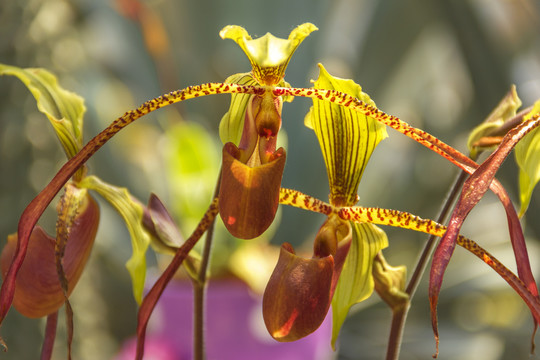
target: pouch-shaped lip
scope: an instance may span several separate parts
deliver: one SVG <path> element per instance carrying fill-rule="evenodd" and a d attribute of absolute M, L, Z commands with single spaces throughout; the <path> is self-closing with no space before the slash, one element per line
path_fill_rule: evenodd
<path fill-rule="evenodd" d="M 267 285 L 263 299 L 263 315 L 266 327 L 272 337 L 277 340 L 283 342 L 295 341 L 310 334 L 320 327 L 326 316 L 331 303 L 331 292 L 334 264 L 334 260 L 332 255 L 321 258 L 303 258 L 296 255 L 290 243 L 283 243 L 278 263 Z"/>
<path fill-rule="evenodd" d="M 226 228 L 235 237 L 243 239 L 252 239 L 262 234 L 270 225 L 273 221 L 279 204 L 279 196 L 281 181 L 286 159 L 285 149 L 280 148 L 275 152 L 268 163 L 253 167 L 247 165 L 238 160 L 240 151 L 233 143 L 226 143 L 223 149 L 223 156 L 221 182 L 219 196 L 219 211 Z"/>

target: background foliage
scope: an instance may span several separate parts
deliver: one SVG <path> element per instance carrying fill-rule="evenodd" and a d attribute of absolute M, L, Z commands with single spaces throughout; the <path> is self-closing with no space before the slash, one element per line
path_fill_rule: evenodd
<path fill-rule="evenodd" d="M 9 0 L 0 2 L 0 62 L 25 67 L 45 67 L 57 75 L 62 86 L 80 94 L 87 100 L 86 141 L 119 115 L 146 100 L 172 90 L 204 82 L 224 80 L 230 74 L 247 71 L 250 65 L 236 45 L 220 39 L 217 32 L 227 24 L 243 25 L 251 34 L 285 36 L 296 25 L 309 20 L 320 28 L 303 43 L 289 65 L 286 80 L 296 87 L 309 86 L 309 80 L 317 77 L 316 64 L 321 61 L 331 73 L 357 81 L 382 110 L 426 130 L 463 151 L 468 131 L 481 122 L 514 83 L 526 107 L 540 97 L 540 19 L 538 2 L 531 0 L 508 1 L 498 0 L 429 1 L 423 0 L 256 1 L 86 0 Z M 497 359 L 526 358 L 532 324 L 526 308 L 506 284 L 484 265 L 460 249 L 450 264 L 440 301 L 441 359 Z M 108 182 L 127 187 L 142 200 L 152 191 L 159 194 L 177 213 L 189 211 L 175 200 L 186 193 L 171 185 L 178 158 L 166 156 L 183 120 L 199 122 L 218 141 L 217 124 L 228 107 L 228 96 L 194 100 L 153 114 L 126 129 L 91 160 L 92 171 Z M 130 255 L 128 233 L 108 206 L 102 206 L 102 222 L 93 256 L 72 300 L 76 315 L 75 358 L 111 358 L 134 331 L 136 309 L 124 263 Z M 50 180 L 65 158 L 47 121 L 37 111 L 33 99 L 15 78 L 0 78 L 0 243 L 15 229 L 19 215 L 30 200 Z M 457 170 L 447 162 L 393 131 L 377 149 L 364 175 L 359 193 L 362 205 L 394 208 L 433 218 Z M 311 102 L 299 98 L 284 107 L 284 127 L 289 136 L 287 164 L 282 184 L 325 199 L 328 192 L 323 161 L 314 135 L 302 125 Z M 375 296 L 357 308 L 345 325 L 337 357 L 341 359 L 380 358 L 385 350 L 391 313 Z M 464 234 L 480 243 L 513 269 L 503 209 L 489 194 L 472 213 L 464 229 Z M 402 359 L 424 358 L 434 352 L 426 290 L 421 288 L 413 303 L 402 349 Z M 11 349 L 5 359 L 37 359 L 42 328 L 40 321 L 24 319 L 12 310 L 3 328 Z M 318 216 L 285 207 L 273 242 L 299 243 L 312 238 L 322 220 Z M 386 228 L 391 245 L 385 253 L 392 264 L 413 265 L 424 238 L 421 234 Z M 535 192 L 524 224 L 534 271 L 539 270 L 538 253 L 540 194 Z M 512 196 L 517 195 L 517 171 L 513 161 L 506 162 L 499 177 Z M 208 175 L 209 184 L 198 181 L 195 198 L 206 204 L 215 177 Z M 53 210 L 42 221 L 51 230 L 55 223 Z M 185 166 L 199 167 L 200 161 Z M 62 345 L 57 353 L 62 358 Z"/>

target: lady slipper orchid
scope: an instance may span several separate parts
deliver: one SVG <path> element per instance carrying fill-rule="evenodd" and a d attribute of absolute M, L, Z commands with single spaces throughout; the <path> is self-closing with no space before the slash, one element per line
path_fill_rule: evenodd
<path fill-rule="evenodd" d="M 52 237 L 34 222 L 23 218 L 19 223 L 18 233 L 9 236 L 0 258 L 3 281 L 0 297 L 0 323 L 12 304 L 22 314 L 31 318 L 48 317 L 42 358 L 50 358 L 56 330 L 57 312 L 65 303 L 68 323 L 68 355 L 70 357 L 73 332 L 73 313 L 68 299 L 79 279 L 90 254 L 99 225 L 100 211 L 97 203 L 87 190 L 94 190 L 101 194 L 121 213 L 132 235 L 134 253 L 127 266 L 132 269 L 135 299 L 141 299 L 146 265 L 144 261 L 145 251 L 150 241 L 150 235 L 144 230 L 142 222 L 143 207 L 125 191 L 100 181 L 96 176 L 88 176 L 85 165 L 74 168 L 57 191 L 46 190 L 42 192 L 42 197 L 52 197 L 63 187 L 65 191 L 57 205 L 56 235 Z M 39 109 L 49 119 L 68 158 L 72 159 L 80 152 L 83 142 L 83 118 L 86 108 L 81 97 L 62 88 L 52 74 L 42 69 L 26 69 L 0 64 L 0 73 L 18 77 L 34 95 Z M 48 202 L 40 199 L 36 203 L 47 206 Z M 39 217 L 46 208 L 42 207 L 35 215 Z"/>
<path fill-rule="evenodd" d="M 307 22 L 293 30 L 287 39 L 279 39 L 270 34 L 254 40 L 240 26 L 227 26 L 220 33 L 221 37 L 234 40 L 244 50 L 252 66 L 252 72 L 233 75 L 223 83 L 209 83 L 178 90 L 148 101 L 119 117 L 82 147 L 82 99 L 58 87 L 53 76 L 34 69 L 26 70 L 0 65 L 0 72 L 18 76 L 33 92 L 39 107 L 52 121 L 69 160 L 24 211 L 19 222 L 18 235 L 10 238 L 0 260 L 4 277 L 0 294 L 0 324 L 12 304 L 23 313 L 32 317 L 48 315 L 45 358 L 50 357 L 56 324 L 56 312 L 64 301 L 70 322 L 72 317 L 68 298 L 87 259 L 99 220 L 99 209 L 86 190 L 95 190 L 120 213 L 131 235 L 133 255 L 126 265 L 132 278 L 134 297 L 140 304 L 137 329 L 137 359 L 142 359 L 146 329 L 150 315 L 168 283 L 185 260 L 190 264 L 191 251 L 204 233 L 211 230 L 218 212 L 230 233 L 238 238 L 249 239 L 260 236 L 272 223 L 279 203 L 325 214 L 326 218 L 315 237 L 312 257 L 297 256 L 291 244 L 284 243 L 263 297 L 263 315 L 268 332 L 279 341 L 293 341 L 311 333 L 320 326 L 332 304 L 333 311 L 333 344 L 350 307 L 370 296 L 375 288 L 391 307 L 408 307 L 408 294 L 403 292 L 405 268 L 393 268 L 385 262 L 380 251 L 388 245 L 386 234 L 377 225 L 401 227 L 443 238 L 434 258 L 430 291 L 434 329 L 437 339 L 436 304 L 444 270 L 456 244 L 468 250 L 491 267 L 516 290 L 530 308 L 536 321 L 540 321 L 540 302 L 518 217 L 503 187 L 494 177 L 503 160 L 518 142 L 540 124 L 538 109 L 506 135 L 495 152 L 481 165 L 433 136 L 377 109 L 373 101 L 353 81 L 333 77 L 320 64 L 320 75 L 313 88 L 291 88 L 284 80 L 285 70 L 295 49 L 317 27 Z M 163 204 L 154 195 L 145 209 L 126 189 L 114 187 L 86 174 L 85 162 L 119 131 L 141 117 L 164 106 L 201 96 L 225 93 L 232 95 L 230 108 L 220 123 L 220 136 L 223 143 L 221 172 L 215 197 L 193 232 L 184 242 Z M 373 150 L 386 135 L 386 125 L 420 143 L 472 175 L 467 182 L 448 228 L 434 221 L 401 211 L 357 206 L 359 182 Z M 287 154 L 277 145 L 283 102 L 296 96 L 313 98 L 313 105 L 304 123 L 316 133 L 323 155 L 329 182 L 329 203 L 280 186 Z M 458 233 L 467 215 L 489 188 L 497 195 L 507 211 L 511 239 L 517 261 L 519 278 L 479 245 Z M 168 266 L 141 302 L 146 270 L 145 249 L 157 238 L 156 249 L 176 253 Z M 35 225 L 48 205 L 62 188 L 67 189 L 59 204 L 56 240 Z M 535 166 L 527 169 L 533 187 L 539 177 Z M 193 271 L 205 275 L 205 268 L 192 256 Z M 534 154 L 528 154 L 523 162 L 536 164 Z M 68 323 L 68 347 L 71 342 L 73 326 Z M 31 277 L 37 267 L 42 271 L 33 282 Z M 209 249 L 200 263 L 208 262 Z"/>
<path fill-rule="evenodd" d="M 330 211 L 327 219 L 319 230 L 315 238 L 312 258 L 306 259 L 297 256 L 290 245 L 282 246 L 280 257 L 266 289 L 263 302 L 263 313 L 268 331 L 277 341 L 294 341 L 315 331 L 322 323 L 328 311 L 337 287 L 339 287 L 340 299 L 351 297 L 349 293 L 360 283 L 361 294 L 354 296 L 353 303 L 368 297 L 373 290 L 373 281 L 370 276 L 373 259 L 381 249 L 387 246 L 387 241 L 381 230 L 375 227 L 369 231 L 359 231 L 359 225 L 341 219 L 335 210 L 343 206 L 354 206 L 358 200 L 357 190 L 364 169 L 376 145 L 387 136 L 385 127 L 374 119 L 342 107 L 320 100 L 314 100 L 314 104 L 306 118 L 306 125 L 314 130 L 319 141 L 326 165 L 330 188 Z M 374 106 L 370 98 L 361 91 L 361 87 L 352 81 L 333 77 L 320 65 L 320 77 L 315 83 L 315 88 L 338 90 L 362 100 Z M 334 318 L 334 334 L 338 331 L 351 303 L 343 303 L 338 300 L 334 302 L 334 313 L 339 313 Z M 342 272 L 354 273 L 355 282 L 346 284 L 338 281 Z M 351 259 L 346 255 L 353 249 Z M 363 247 L 359 255 L 358 246 Z M 360 277 L 356 275 L 360 266 Z"/>
<path fill-rule="evenodd" d="M 273 86 L 285 84 L 283 80 L 286 68 L 292 55 L 300 43 L 313 31 L 318 29 L 312 24 L 306 23 L 293 30 L 288 39 L 279 39 L 268 33 L 259 39 L 252 39 L 241 26 L 227 26 L 220 33 L 221 37 L 234 40 L 244 50 L 252 66 L 252 74 L 239 74 L 228 79 L 229 81 L 242 80 L 242 83 L 262 86 L 260 94 L 250 95 L 233 95 L 241 98 L 232 98 L 231 105 L 238 99 L 239 104 L 231 108 L 222 121 L 219 129 L 227 129 L 224 141 L 221 180 L 219 195 L 219 205 L 220 215 L 226 227 L 233 236 L 245 239 L 255 238 L 263 233 L 273 221 L 278 207 L 281 182 L 287 152 L 282 148 L 276 149 L 277 136 L 281 127 L 282 97 L 274 95 Z M 238 139 L 238 131 L 241 135 L 239 143 L 230 142 Z M 231 127 L 237 130 L 231 132 Z"/>

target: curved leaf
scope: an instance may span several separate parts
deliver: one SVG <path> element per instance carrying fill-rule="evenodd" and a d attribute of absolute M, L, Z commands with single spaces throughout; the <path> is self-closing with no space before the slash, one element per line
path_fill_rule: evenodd
<path fill-rule="evenodd" d="M 450 219 L 447 230 L 438 245 L 434 253 L 430 274 L 429 293 L 433 329 L 437 343 L 437 352 L 438 350 L 437 307 L 438 297 L 442 284 L 444 273 L 455 248 L 457 239 L 463 223 L 470 212 L 482 198 L 489 188 L 493 181 L 496 173 L 510 152 L 520 140 L 540 124 L 539 114 L 532 117 L 507 133 L 498 147 L 474 172 L 465 182 L 461 193 Z M 509 225 L 511 232 L 511 239 L 517 263 L 519 276 L 533 295 L 538 296 L 538 290 L 530 266 L 526 246 L 519 223 L 509 217 Z M 513 208 L 511 204 L 503 203 L 508 216 Z M 540 321 L 540 314 L 533 312 L 536 321 Z"/>
<path fill-rule="evenodd" d="M 0 64 L 0 75 L 12 75 L 18 77 L 28 88 L 36 99 L 39 111 L 47 116 L 54 128 L 68 158 L 72 157 L 82 148 L 83 138 L 82 133 L 83 129 L 83 117 L 86 110 L 84 103 L 84 99 L 75 93 L 68 91 L 59 86 L 56 77 L 51 73 L 44 69 L 34 68 L 23 69 L 18 67 Z"/>
<path fill-rule="evenodd" d="M 129 231 L 131 238 L 133 252 L 131 257 L 126 264 L 132 280 L 133 292 L 135 300 L 140 304 L 142 299 L 145 278 L 146 276 L 146 252 L 152 238 L 143 226 L 143 206 L 131 196 L 126 188 L 119 188 L 111 185 L 104 182 L 96 176 L 86 176 L 79 184 L 79 186 L 96 191 L 111 204 L 122 217 Z"/>
<path fill-rule="evenodd" d="M 488 136 L 495 130 L 499 128 L 507 121 L 511 118 L 516 115 L 517 110 L 523 104 L 517 94 L 515 85 L 512 85 L 510 90 L 489 115 L 486 120 L 472 130 L 469 135 L 467 142 L 467 146 L 471 153 L 471 158 L 475 158 L 475 154 L 478 150 L 476 143 L 486 136 Z"/>
<path fill-rule="evenodd" d="M 532 193 L 536 185 L 540 179 L 540 130 L 537 128 L 523 138 L 515 147 L 515 158 L 520 170 L 519 173 L 519 184 L 521 208 L 520 206 L 519 217 L 523 216 L 527 209 L 530 202 Z M 524 120 L 530 119 L 534 114 L 540 114 L 540 101 L 537 101 L 534 106 L 532 111 L 524 117 Z"/>

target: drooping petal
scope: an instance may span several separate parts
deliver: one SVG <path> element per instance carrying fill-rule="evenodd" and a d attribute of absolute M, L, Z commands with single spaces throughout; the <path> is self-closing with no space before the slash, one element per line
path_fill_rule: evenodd
<path fill-rule="evenodd" d="M 232 143 L 226 143 L 223 149 L 223 157 L 221 181 L 219 197 L 219 205 L 220 215 L 226 227 L 233 236 L 244 239 L 250 239 L 261 235 L 271 224 L 278 208 L 280 187 L 286 156 L 282 147 L 274 153 L 270 162 L 255 167 L 251 167 L 238 160 L 241 151 Z"/>
<path fill-rule="evenodd" d="M 333 318 L 332 333 L 332 345 L 335 349 L 335 344 L 340 330 L 351 306 L 364 300 L 372 294 L 374 287 L 374 282 L 372 274 L 373 263 L 376 255 L 384 248 L 388 246 L 388 241 L 385 232 L 373 224 L 365 223 L 360 224 L 352 223 L 352 243 L 339 278 L 332 301 L 332 314 Z"/>
<path fill-rule="evenodd" d="M 150 236 L 143 225 L 143 206 L 131 196 L 126 188 L 119 188 L 106 183 L 95 176 L 86 176 L 79 184 L 79 186 L 96 191 L 111 204 L 122 217 L 130 234 L 133 254 L 126 264 L 131 277 L 134 297 L 139 304 L 142 299 L 145 277 L 146 279 L 146 252 L 150 243 Z"/>
<path fill-rule="evenodd" d="M 334 264 L 334 260 L 332 256 L 308 259 L 297 256 L 289 243 L 283 243 L 278 263 L 267 285 L 263 298 L 263 315 L 266 326 L 271 336 L 275 339 L 282 342 L 294 341 L 310 334 L 320 326 L 327 314 L 330 304 L 330 294 Z"/>
<path fill-rule="evenodd" d="M 83 98 L 76 94 L 66 90 L 58 85 L 56 77 L 46 70 L 30 68 L 24 69 L 8 65 L 0 64 L 0 75 L 12 75 L 18 77 L 28 88 L 36 99 L 38 108 L 41 112 L 47 116 L 54 128 L 68 158 L 72 157 L 81 149 L 83 140 L 82 135 L 83 117 L 86 110 Z"/>
<path fill-rule="evenodd" d="M 29 243 L 26 257 L 19 271 L 15 284 L 15 291 L 13 301 L 14 307 L 22 314 L 28 317 L 35 318 L 42 317 L 54 313 L 61 307 L 65 300 L 58 276 L 55 260 L 55 239 L 47 235 L 41 227 L 36 226 L 32 232 Z M 65 250 L 63 265 L 65 274 L 69 285 L 68 290 L 68 295 L 70 294 L 81 275 L 92 248 L 99 222 L 99 209 L 97 204 L 91 196 L 85 195 L 78 207 L 78 213 L 70 230 Z M 4 279 L 11 264 L 17 243 L 17 234 L 8 236 L 8 241 L 2 252 L 0 261 Z"/>
<path fill-rule="evenodd" d="M 516 161 L 520 169 L 519 174 L 519 179 L 520 199 L 521 205 L 519 213 L 520 217 L 524 215 L 529 205 L 532 193 L 536 185 L 540 179 L 540 130 L 537 128 L 523 138 L 515 147 L 515 155 Z M 532 111 L 524 117 L 524 120 L 528 120 L 534 115 L 540 113 L 540 101 L 537 101 L 534 106 Z"/>
<path fill-rule="evenodd" d="M 330 202 L 337 206 L 353 206 L 358 200 L 357 190 L 364 169 L 373 151 L 379 142 L 387 136 L 386 127 L 374 119 L 351 109 L 324 101 L 314 99 L 312 108 L 306 117 L 306 125 L 314 130 L 320 144 L 327 170 L 330 187 Z M 361 91 L 361 87 L 350 80 L 345 80 L 331 76 L 320 63 L 320 72 L 319 79 L 313 84 L 316 89 L 336 90 L 355 97 L 369 105 L 376 106 L 369 96 Z"/>
<path fill-rule="evenodd" d="M 316 26 L 310 23 L 304 23 L 293 30 L 287 39 L 278 38 L 269 33 L 257 39 L 253 39 L 244 28 L 236 25 L 231 25 L 227 26 L 220 31 L 220 36 L 224 39 L 231 39 L 239 45 L 248 57 L 252 66 L 254 78 L 262 85 L 277 85 L 283 79 L 286 68 L 293 53 L 303 40 L 313 31 L 318 30 Z"/>

